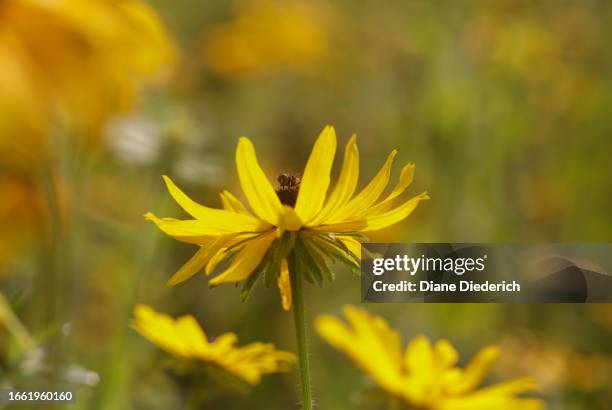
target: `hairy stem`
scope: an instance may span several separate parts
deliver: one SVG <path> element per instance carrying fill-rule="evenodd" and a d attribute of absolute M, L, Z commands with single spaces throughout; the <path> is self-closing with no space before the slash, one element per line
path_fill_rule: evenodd
<path fill-rule="evenodd" d="M 302 391 L 303 410 L 313 410 L 313 405 L 310 374 L 310 368 L 306 338 L 306 329 L 304 307 L 303 294 L 301 276 L 296 270 L 297 266 L 295 262 L 295 256 L 291 255 L 288 261 L 290 274 L 293 303 L 294 319 L 298 350 Z"/>

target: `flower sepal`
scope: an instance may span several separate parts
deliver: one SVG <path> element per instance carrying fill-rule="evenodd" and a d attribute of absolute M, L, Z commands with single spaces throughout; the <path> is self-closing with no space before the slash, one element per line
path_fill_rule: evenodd
<path fill-rule="evenodd" d="M 353 273 L 358 276 L 360 275 L 360 257 L 350 250 L 347 246 L 339 237 L 332 233 L 324 234 L 320 232 L 313 232 L 305 231 L 300 234 L 304 239 L 305 245 L 313 255 L 319 255 L 325 264 L 319 263 L 325 273 L 326 266 L 330 272 L 327 275 L 331 283 L 335 278 L 332 268 L 328 267 L 331 262 L 332 267 L 338 262 Z"/>

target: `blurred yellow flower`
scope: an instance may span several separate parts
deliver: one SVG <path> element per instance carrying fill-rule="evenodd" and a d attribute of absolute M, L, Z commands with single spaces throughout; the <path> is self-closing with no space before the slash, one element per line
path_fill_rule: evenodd
<path fill-rule="evenodd" d="M 567 345 L 556 342 L 545 342 L 533 337 L 526 337 L 508 336 L 503 339 L 501 345 L 507 356 L 502 359 L 496 369 L 501 374 L 510 376 L 527 371 L 536 378 L 543 391 L 555 393 L 564 388 L 586 391 L 591 392 L 612 385 L 612 356 L 605 353 L 591 351 L 589 352 L 578 351 Z"/>
<path fill-rule="evenodd" d="M 599 43 L 595 17 L 585 12 L 584 7 L 555 7 L 546 20 L 536 19 L 528 13 L 509 13 L 504 9 L 494 12 L 486 11 L 477 16 L 468 26 L 464 38 L 464 46 L 468 55 L 475 60 L 508 68 L 518 74 L 525 83 L 528 95 L 532 101 L 548 111 L 561 112 L 567 115 L 580 115 L 591 112 L 601 100 L 601 81 L 586 63 L 603 46 Z M 526 3 L 516 8 L 528 7 Z"/>
<path fill-rule="evenodd" d="M 310 63 L 320 62 L 320 58 L 328 52 L 328 36 L 323 11 L 310 2 L 306 3 L 293 1 L 257 0 L 243 5 L 235 19 L 229 22 L 217 25 L 205 32 L 202 39 L 206 61 L 213 71 L 236 75 L 269 72 L 279 68 L 288 67 L 294 70 L 305 70 Z"/>
<path fill-rule="evenodd" d="M 209 208 L 192 201 L 168 177 L 163 176 L 169 192 L 181 207 L 195 219 L 187 220 L 158 218 L 150 212 L 145 217 L 152 221 L 165 233 L 180 241 L 200 245 L 198 252 L 168 281 L 168 285 L 174 285 L 189 278 L 204 268 L 208 275 L 224 260 L 232 260 L 222 273 L 210 281 L 211 285 L 244 281 L 244 297 L 262 274 L 267 285 L 278 280 L 284 307 L 290 308 L 292 275 L 299 270 L 309 282 L 322 284 L 324 275 L 331 281 L 334 276 L 330 263 L 341 262 L 352 269 L 359 270 L 361 232 L 379 230 L 401 221 L 410 215 L 422 200 L 428 199 L 426 192 L 397 204 L 396 200 L 411 184 L 415 168 L 413 164 L 404 165 L 395 188 L 383 199 L 379 199 L 389 182 L 392 164 L 397 152 L 391 152 L 383 166 L 367 186 L 355 195 L 359 174 L 359 156 L 355 136 L 351 137 L 345 148 L 344 160 L 337 183 L 329 195 L 330 175 L 336 151 L 336 135 L 333 127 L 326 126 L 316 141 L 301 178 L 284 173 L 278 177 L 279 185 L 276 191 L 260 167 L 251 141 L 244 136 L 239 139 L 236 154 L 237 170 L 241 185 L 252 211 L 228 191 L 221 192 L 222 210 Z"/>
<path fill-rule="evenodd" d="M 389 393 L 404 400 L 409 405 L 424 409 L 449 410 L 533 410 L 546 408 L 544 403 L 539 399 L 516 397 L 521 393 L 536 388 L 535 382 L 528 378 L 514 380 L 478 389 L 499 354 L 498 347 L 489 347 L 482 349 L 464 369 L 457 367 L 458 353 L 448 341 L 442 339 L 433 344 L 424 336 L 416 336 L 402 353 L 401 337 L 382 317 L 374 316 L 363 310 L 349 306 L 343 309 L 348 321 L 348 326 L 333 316 L 323 315 L 317 319 L 315 326 L 321 337 L 334 347 L 343 352 L 376 381 L 380 387 Z"/>
<path fill-rule="evenodd" d="M 18 260 L 23 250 L 27 248 L 34 240 L 43 236 L 45 226 L 44 222 L 46 205 L 43 197 L 38 191 L 36 184 L 29 180 L 0 172 L 0 211 L 0 277 L 11 260 Z"/>
<path fill-rule="evenodd" d="M 276 350 L 272 344 L 252 343 L 239 348 L 234 346 L 237 340 L 236 334 L 230 333 L 225 333 L 210 341 L 192 315 L 184 316 L 174 319 L 167 315 L 155 312 L 152 308 L 144 305 L 137 305 L 134 311 L 135 318 L 132 324 L 135 330 L 156 345 L 179 359 L 216 366 L 222 370 L 240 378 L 252 385 L 259 383 L 262 375 L 287 371 L 295 361 L 295 357 L 292 353 Z"/>
<path fill-rule="evenodd" d="M 6 0 L 0 6 L 0 104 L 3 114 L 0 118 L 0 150 L 2 162 L 32 167 L 31 159 L 54 143 L 50 138 L 59 126 L 77 130 L 80 135 L 94 136 L 106 118 L 112 113 L 130 108 L 136 89 L 143 83 L 161 75 L 163 69 L 174 59 L 175 51 L 156 13 L 141 0 Z"/>

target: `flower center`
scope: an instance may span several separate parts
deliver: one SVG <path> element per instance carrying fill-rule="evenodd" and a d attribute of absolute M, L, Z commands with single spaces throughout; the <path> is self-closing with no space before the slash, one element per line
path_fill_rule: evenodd
<path fill-rule="evenodd" d="M 276 193 L 282 203 L 289 206 L 294 207 L 297 199 L 300 183 L 301 181 L 300 176 L 286 173 L 278 175 L 277 180 L 280 188 L 276 189 Z"/>

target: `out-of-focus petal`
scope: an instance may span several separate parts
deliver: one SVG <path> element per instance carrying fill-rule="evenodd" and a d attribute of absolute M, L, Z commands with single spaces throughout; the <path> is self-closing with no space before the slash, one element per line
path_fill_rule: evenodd
<path fill-rule="evenodd" d="M 500 353 L 500 349 L 494 346 L 490 346 L 483 349 L 475 356 L 465 368 L 460 382 L 451 387 L 452 391 L 456 393 L 462 393 L 473 389 L 479 385 L 485 378 L 488 374 L 492 365 L 497 359 Z"/>
<path fill-rule="evenodd" d="M 401 341 L 398 334 L 387 326 L 382 318 L 373 317 L 363 310 L 352 307 L 345 307 L 344 311 L 350 325 L 346 325 L 331 315 L 323 315 L 316 320 L 315 327 L 320 336 L 335 348 L 343 352 L 348 356 L 361 368 L 369 374 L 383 387 L 391 391 L 398 391 L 399 376 L 401 372 L 401 358 L 400 345 Z"/>
<path fill-rule="evenodd" d="M 135 318 L 132 323 L 133 328 L 150 341 L 169 353 L 182 359 L 190 360 L 199 367 L 203 364 L 211 364 L 218 370 L 222 370 L 238 377 L 251 384 L 257 384 L 263 374 L 287 371 L 296 360 L 295 356 L 288 352 L 277 350 L 272 344 L 257 342 L 240 347 L 233 346 L 237 340 L 236 334 L 230 332 L 222 334 L 208 342 L 206 335 L 193 316 L 183 316 L 176 319 L 164 314 L 158 313 L 146 305 L 138 305 L 134 311 Z"/>
<path fill-rule="evenodd" d="M 457 363 L 459 356 L 456 350 L 449 341 L 445 340 L 440 340 L 435 343 L 434 347 L 434 351 L 437 363 L 443 368 L 451 368 Z"/>
<path fill-rule="evenodd" d="M 441 409 L 446 410 L 542 410 L 546 409 L 546 405 L 542 400 L 535 398 L 516 396 L 523 393 L 536 390 L 537 386 L 536 381 L 530 378 L 522 378 L 489 386 L 478 390 L 472 393 L 466 393 L 455 397 L 451 397 L 443 402 Z"/>

